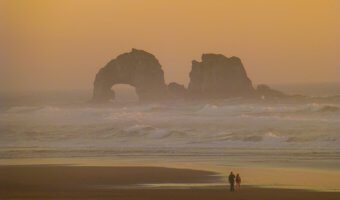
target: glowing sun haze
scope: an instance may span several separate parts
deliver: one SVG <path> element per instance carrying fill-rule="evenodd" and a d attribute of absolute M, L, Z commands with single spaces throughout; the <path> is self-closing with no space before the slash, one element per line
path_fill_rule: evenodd
<path fill-rule="evenodd" d="M 237 56 L 241 58 L 249 76 L 255 84 L 260 83 L 309 82 L 334 81 L 340 80 L 340 1 L 334 0 L 278 0 L 274 1 L 246 0 L 177 0 L 114 0 L 110 1 L 62 0 L 7 0 L 1 0 L 0 5 L 0 90 L 65 89 L 91 89 L 95 73 L 109 61 L 121 53 L 129 51 L 133 48 L 142 49 L 154 54 L 159 60 L 165 72 L 166 82 L 175 81 L 184 84 L 188 83 L 192 59 L 200 60 L 200 55 L 205 52 L 221 53 L 227 56 Z"/>

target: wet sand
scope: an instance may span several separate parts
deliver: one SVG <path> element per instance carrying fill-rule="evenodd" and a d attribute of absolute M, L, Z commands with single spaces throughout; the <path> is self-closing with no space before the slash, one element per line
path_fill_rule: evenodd
<path fill-rule="evenodd" d="M 229 192 L 226 185 L 222 185 L 224 181 L 219 175 L 214 172 L 199 170 L 166 168 L 162 167 L 107 167 L 99 166 L 95 167 L 85 166 L 41 165 L 25 165 L 15 166 L 0 166 L 0 199 L 111 199 L 128 200 L 136 199 L 140 200 L 167 199 L 193 199 L 197 200 L 204 199 L 261 199 L 259 200 L 274 199 L 321 199 L 336 200 L 340 199 L 340 192 L 324 192 L 303 190 L 283 189 L 267 189 L 248 186 L 242 188 L 242 192 L 234 193 Z M 181 187 L 174 187 L 177 183 Z M 166 185 L 172 182 L 172 186 Z M 150 183 L 154 187 L 149 187 Z"/>

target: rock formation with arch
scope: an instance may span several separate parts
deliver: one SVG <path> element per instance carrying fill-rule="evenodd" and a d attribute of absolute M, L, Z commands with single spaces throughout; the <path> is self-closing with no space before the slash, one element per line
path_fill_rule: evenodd
<path fill-rule="evenodd" d="M 111 87 L 116 84 L 128 84 L 136 88 L 135 89 L 140 101 L 144 102 L 157 101 L 162 100 L 165 96 L 167 88 L 164 79 L 164 73 L 159 62 L 154 55 L 142 50 L 132 49 L 131 52 L 122 54 L 112 60 L 102 68 L 99 71 L 96 75 L 94 83 L 93 98 L 93 102 L 106 102 L 114 98 L 115 94 Z"/>

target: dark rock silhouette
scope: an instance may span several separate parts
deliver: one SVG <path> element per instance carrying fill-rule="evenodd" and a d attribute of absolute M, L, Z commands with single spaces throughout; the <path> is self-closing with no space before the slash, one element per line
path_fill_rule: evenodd
<path fill-rule="evenodd" d="M 280 91 L 276 90 L 273 89 L 266 85 L 262 84 L 260 85 L 258 85 L 256 89 L 258 95 L 259 95 L 263 98 L 282 98 L 289 97 L 291 96 L 287 95 Z"/>
<path fill-rule="evenodd" d="M 228 58 L 221 54 L 202 54 L 202 62 L 192 61 L 192 69 L 190 73 L 190 82 L 188 88 L 190 95 L 194 97 L 205 98 L 223 98 L 245 96 L 250 96 L 255 95 L 255 91 L 252 85 L 251 81 L 247 76 L 246 72 L 242 64 L 240 59 L 236 57 L 232 57 Z"/>
<path fill-rule="evenodd" d="M 184 85 L 179 84 L 175 82 L 170 82 L 172 83 L 168 84 L 168 91 L 169 99 L 186 99 L 188 94 L 188 92 Z"/>
<path fill-rule="evenodd" d="M 236 57 L 232 57 L 228 58 L 221 54 L 202 54 L 202 62 L 192 61 L 192 69 L 190 73 L 190 82 L 187 90 L 184 85 L 173 82 L 168 85 L 165 84 L 163 71 L 159 62 L 154 55 L 142 50 L 132 49 L 132 52 L 121 54 L 115 59 L 111 60 L 108 64 L 101 68 L 97 74 L 94 83 L 93 102 L 105 102 L 115 98 L 115 93 L 110 88 L 116 84 L 128 84 L 134 87 L 141 102 L 184 100 L 185 99 L 195 99 L 199 100 L 206 99 L 222 99 L 232 97 L 252 97 L 259 98 L 259 97 L 272 99 L 278 98 L 291 97 L 281 92 L 272 89 L 266 85 L 259 85 L 256 90 L 253 88 L 251 80 L 248 77 L 240 59 Z"/>
<path fill-rule="evenodd" d="M 128 84 L 135 87 L 140 101 L 157 101 L 162 100 L 165 96 L 167 89 L 164 79 L 164 73 L 158 60 L 151 54 L 142 50 L 132 49 L 132 52 L 121 54 L 115 59 L 111 60 L 108 64 L 101 68 L 97 74 L 94 82 L 93 101 L 96 102 L 105 102 L 115 97 L 114 91 L 111 90 L 111 87 L 116 84 Z"/>

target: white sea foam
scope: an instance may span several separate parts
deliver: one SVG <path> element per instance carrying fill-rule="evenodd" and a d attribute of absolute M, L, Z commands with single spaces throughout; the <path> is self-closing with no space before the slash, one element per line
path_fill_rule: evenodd
<path fill-rule="evenodd" d="M 83 95 L 81 100 L 71 103 L 65 100 L 58 104 L 54 102 L 50 104 L 43 102 L 39 104 L 34 98 L 34 104 L 24 104 L 19 98 L 17 106 L 12 101 L 5 105 L 0 105 L 0 158 L 45 157 L 99 157 L 128 156 L 132 157 L 143 156 L 169 156 L 186 161 L 193 161 L 197 158 L 216 161 L 232 159 L 233 164 L 237 159 L 249 162 L 270 163 L 276 161 L 282 163 L 305 162 L 316 161 L 316 166 L 323 165 L 335 168 L 340 166 L 340 102 L 283 102 L 251 101 L 238 99 L 226 100 L 221 102 L 180 104 L 137 104 L 98 106 L 83 103 Z"/>

